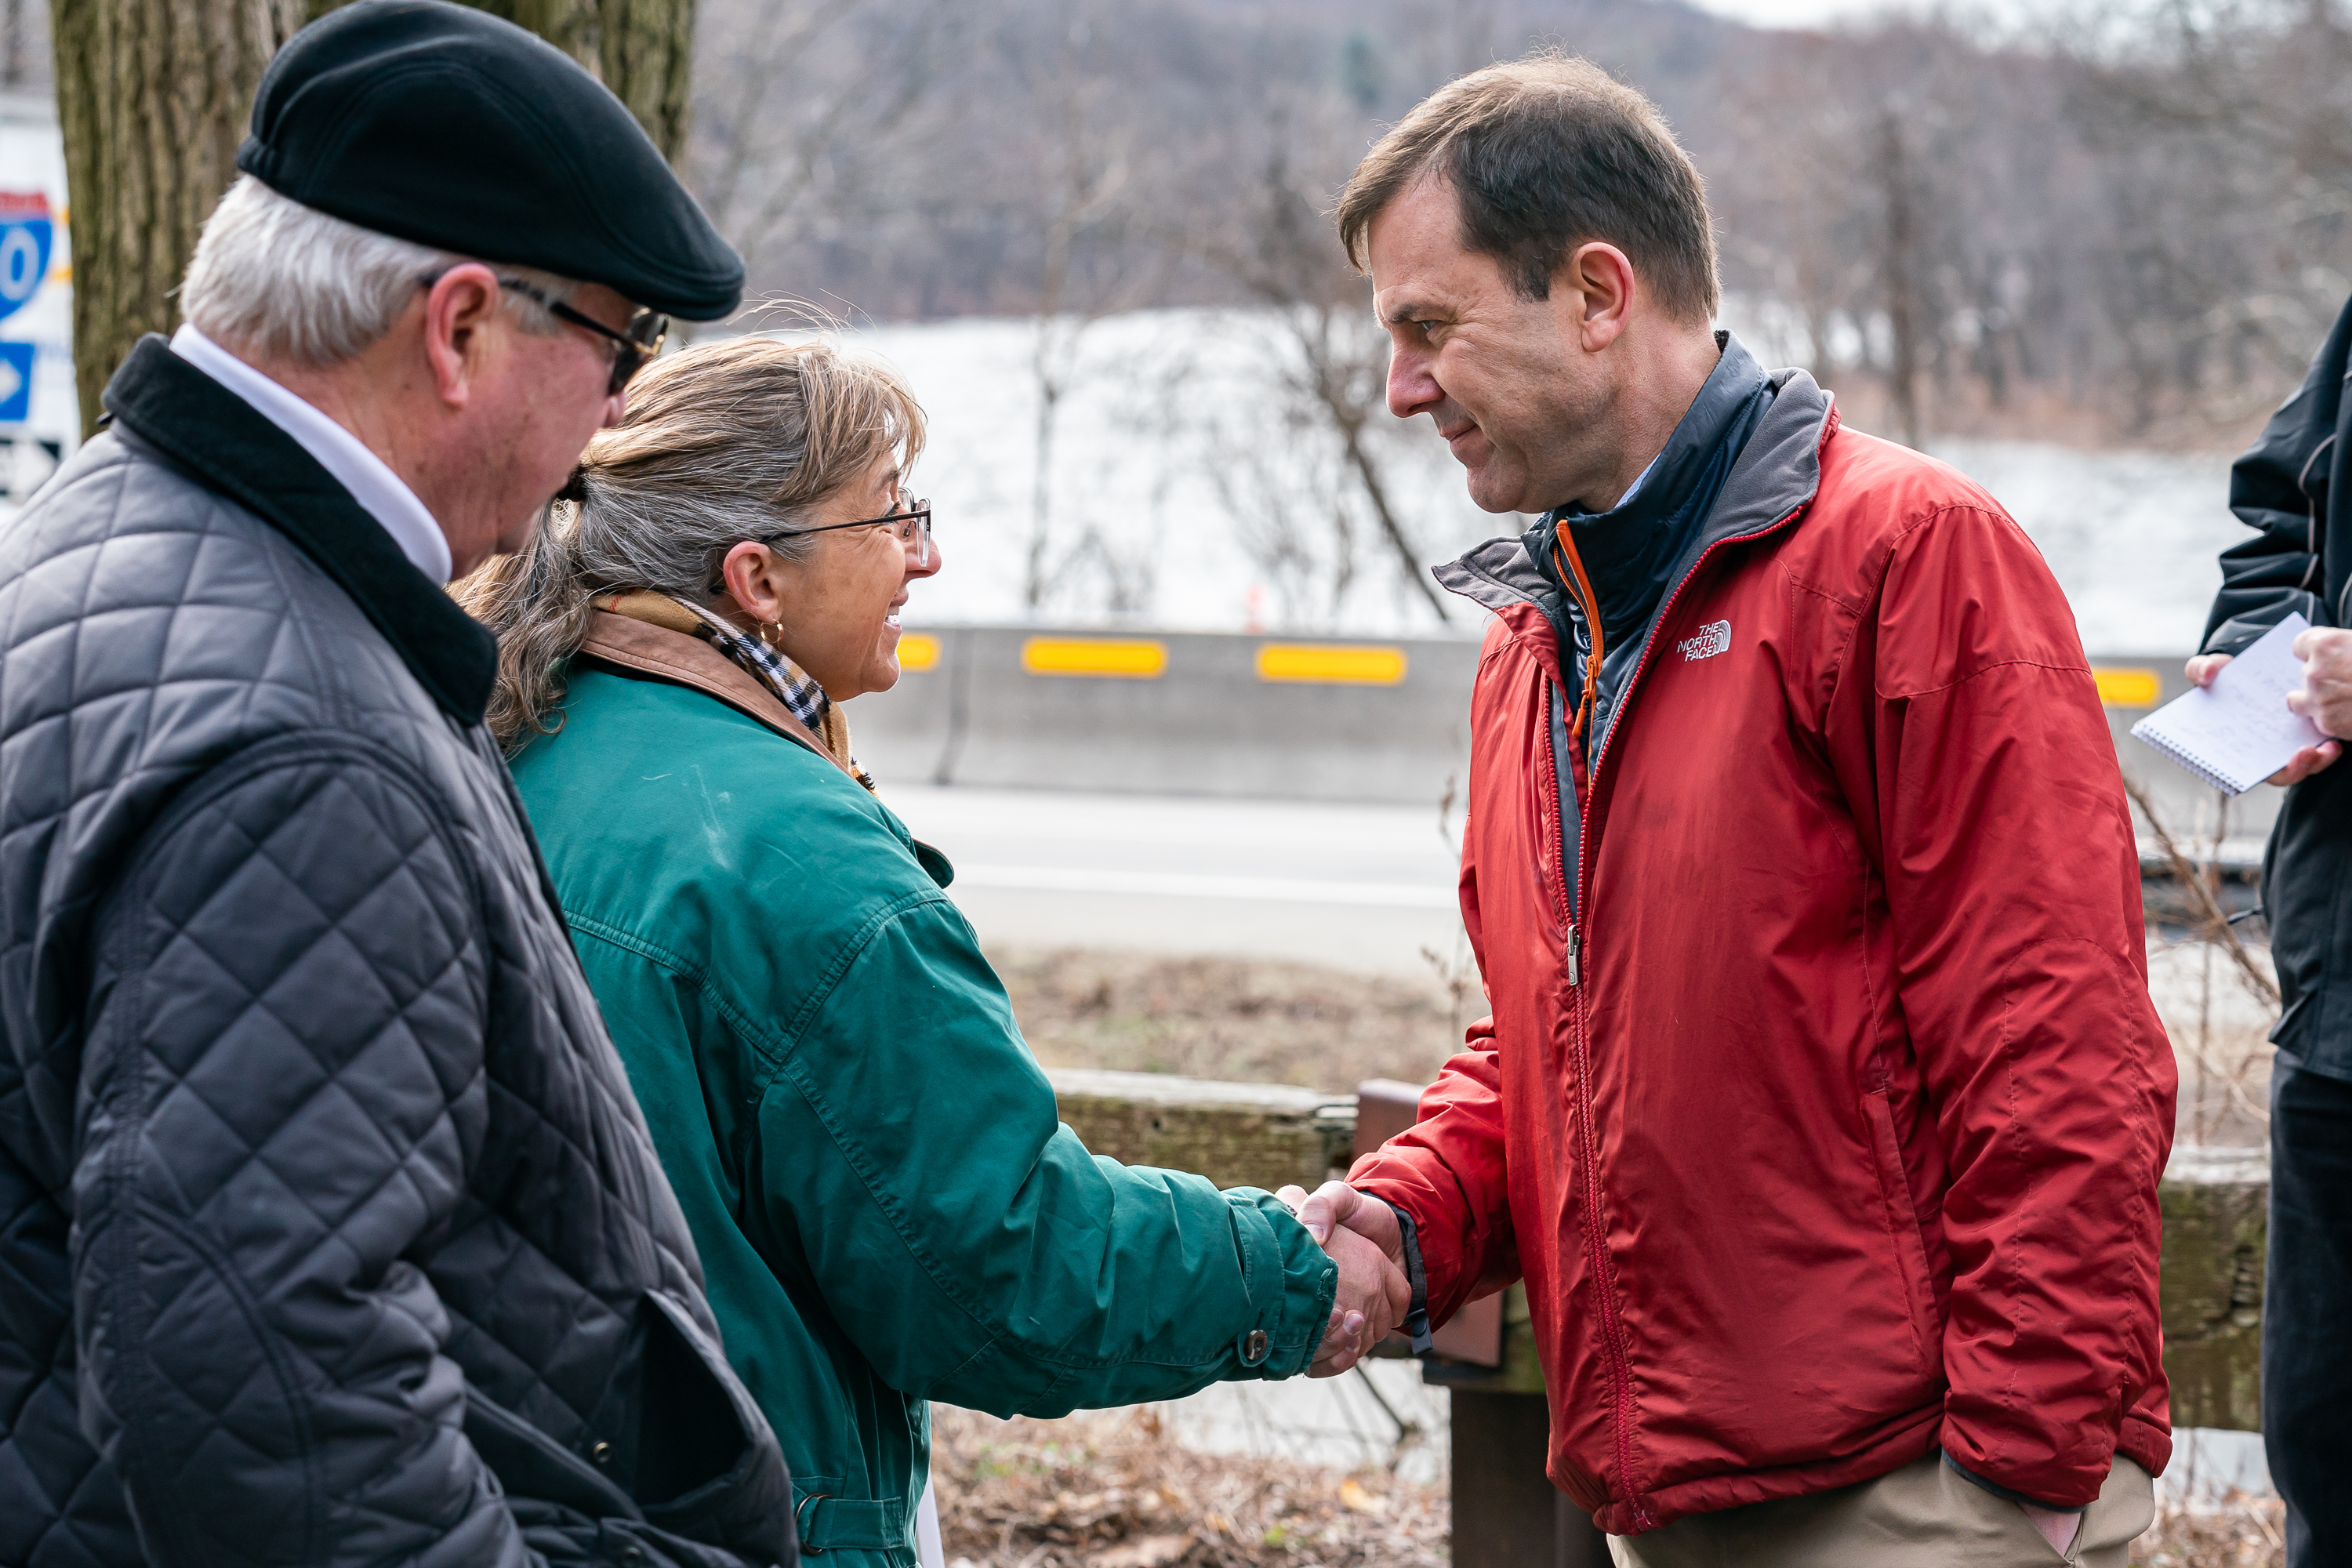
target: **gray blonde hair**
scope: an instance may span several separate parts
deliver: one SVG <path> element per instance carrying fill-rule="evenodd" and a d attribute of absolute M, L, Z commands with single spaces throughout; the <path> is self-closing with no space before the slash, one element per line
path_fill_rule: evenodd
<path fill-rule="evenodd" d="M 551 502 L 525 549 L 490 563 L 455 588 L 461 604 L 499 637 L 499 673 L 486 717 L 494 734 L 509 752 L 561 727 L 565 667 L 586 637 L 594 598 L 617 592 L 650 590 L 698 604 L 709 603 L 709 584 L 727 550 L 746 540 L 764 540 L 786 560 L 807 560 L 811 539 L 772 536 L 801 522 L 814 508 L 892 455 L 910 468 L 925 442 L 925 416 L 906 383 L 882 361 L 826 343 L 742 337 L 694 347 L 657 361 L 632 382 L 624 422 L 597 433 L 564 495 Z"/>
<path fill-rule="evenodd" d="M 206 337 L 271 361 L 318 370 L 350 360 L 383 338 L 414 297 L 422 279 L 470 259 L 377 233 L 294 202 L 247 174 L 233 184 L 205 222 L 180 295 L 184 318 Z M 544 334 L 561 330 L 561 323 L 539 302 L 514 290 L 501 290 L 506 307 L 527 331 Z M 536 269 L 499 264 L 499 276 L 526 282 L 555 300 L 567 300 L 578 283 Z"/>

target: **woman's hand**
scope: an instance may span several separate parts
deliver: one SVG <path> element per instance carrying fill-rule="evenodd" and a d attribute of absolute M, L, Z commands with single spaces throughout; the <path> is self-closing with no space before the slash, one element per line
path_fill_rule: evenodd
<path fill-rule="evenodd" d="M 2342 744 L 2332 738 L 2316 746 L 2300 748 L 2284 767 L 2264 781 L 2272 784 L 2283 786 L 2297 783 L 2332 765 L 2341 754 Z M 2231 660 L 2231 654 L 2208 654 L 2190 658 L 2184 669 L 2188 679 L 2200 688 L 2210 688 L 2215 676 Z M 2306 632 L 2297 638 L 2296 652 L 2302 656 L 2305 640 L 2313 637 L 2313 632 Z M 2311 685 L 2311 677 L 2306 674 L 2306 686 Z M 2352 638 L 2352 633 L 2336 635 Z M 2302 708 L 2294 708 L 2297 712 L 2306 711 Z M 2289 707 L 2295 707 L 2291 696 Z"/>
<path fill-rule="evenodd" d="M 1349 1369 L 1402 1321 L 1411 1306 L 1411 1289 L 1402 1270 L 1402 1230 L 1389 1207 L 1335 1181 L 1310 1196 L 1299 1186 L 1285 1186 L 1276 1194 L 1340 1268 L 1331 1322 L 1308 1375 L 1334 1376 Z"/>

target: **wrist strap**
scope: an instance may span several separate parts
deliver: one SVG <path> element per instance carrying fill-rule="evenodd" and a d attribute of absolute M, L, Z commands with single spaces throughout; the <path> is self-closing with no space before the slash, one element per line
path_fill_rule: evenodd
<path fill-rule="evenodd" d="M 1388 1203 L 1398 1220 L 1401 1228 L 1406 1273 L 1411 1290 L 1410 1308 L 1402 1325 L 1411 1338 L 1412 1352 L 1416 1355 L 1429 1354 L 1433 1346 L 1427 1309 L 1427 1285 L 1414 1219 L 1398 1205 Z"/>

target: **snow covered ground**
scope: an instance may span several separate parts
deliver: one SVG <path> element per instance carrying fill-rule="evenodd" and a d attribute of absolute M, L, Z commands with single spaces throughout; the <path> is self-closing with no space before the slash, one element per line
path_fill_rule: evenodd
<path fill-rule="evenodd" d="M 1106 317 L 1078 332 L 1055 426 L 1045 555 L 1062 573 L 1036 612 L 1023 589 L 1034 516 L 1038 384 L 1031 366 L 1039 327 L 1032 320 L 992 318 L 868 328 L 846 335 L 901 367 L 929 411 L 931 445 L 916 475 L 918 490 L 935 499 L 946 571 L 918 589 L 908 618 L 915 624 L 1126 623 L 1181 630 L 1298 629 L 1379 636 L 1441 632 L 1421 595 L 1406 589 L 1344 473 L 1334 439 L 1279 384 L 1295 360 L 1279 317 L 1265 311 L 1167 310 Z M 2093 450 L 2018 441 L 1940 441 L 1930 449 L 1975 479 L 2007 506 L 2042 549 L 2074 604 L 2085 645 L 2094 654 L 2185 652 L 2196 643 L 2218 578 L 2215 553 L 2245 535 L 2225 508 L 2228 456 Z M 1475 541 L 1517 526 L 1480 512 L 1466 499 L 1458 469 L 1423 418 L 1406 428 L 1377 412 L 1369 431 L 1424 563 L 1447 559 Z M 1333 604 L 1328 517 L 1348 507 L 1356 536 L 1353 582 Z M 1286 526 L 1320 557 L 1273 565 L 1265 540 Z M 1736 303 L 1728 321 L 1770 363 L 1778 336 L 1768 316 L 1743 326 Z"/>

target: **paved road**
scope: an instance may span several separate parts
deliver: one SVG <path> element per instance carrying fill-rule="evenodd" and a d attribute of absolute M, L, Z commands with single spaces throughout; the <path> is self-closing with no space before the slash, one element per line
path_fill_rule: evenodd
<path fill-rule="evenodd" d="M 1020 946 L 1084 946 L 1176 953 L 1214 953 L 1294 959 L 1419 980 L 1434 976 L 1423 948 L 1448 957 L 1465 951 L 1455 899 L 1456 851 L 1433 810 L 1382 806 L 908 785 L 886 785 L 885 799 L 919 837 L 942 849 L 958 868 L 952 895 L 986 942 Z"/>

